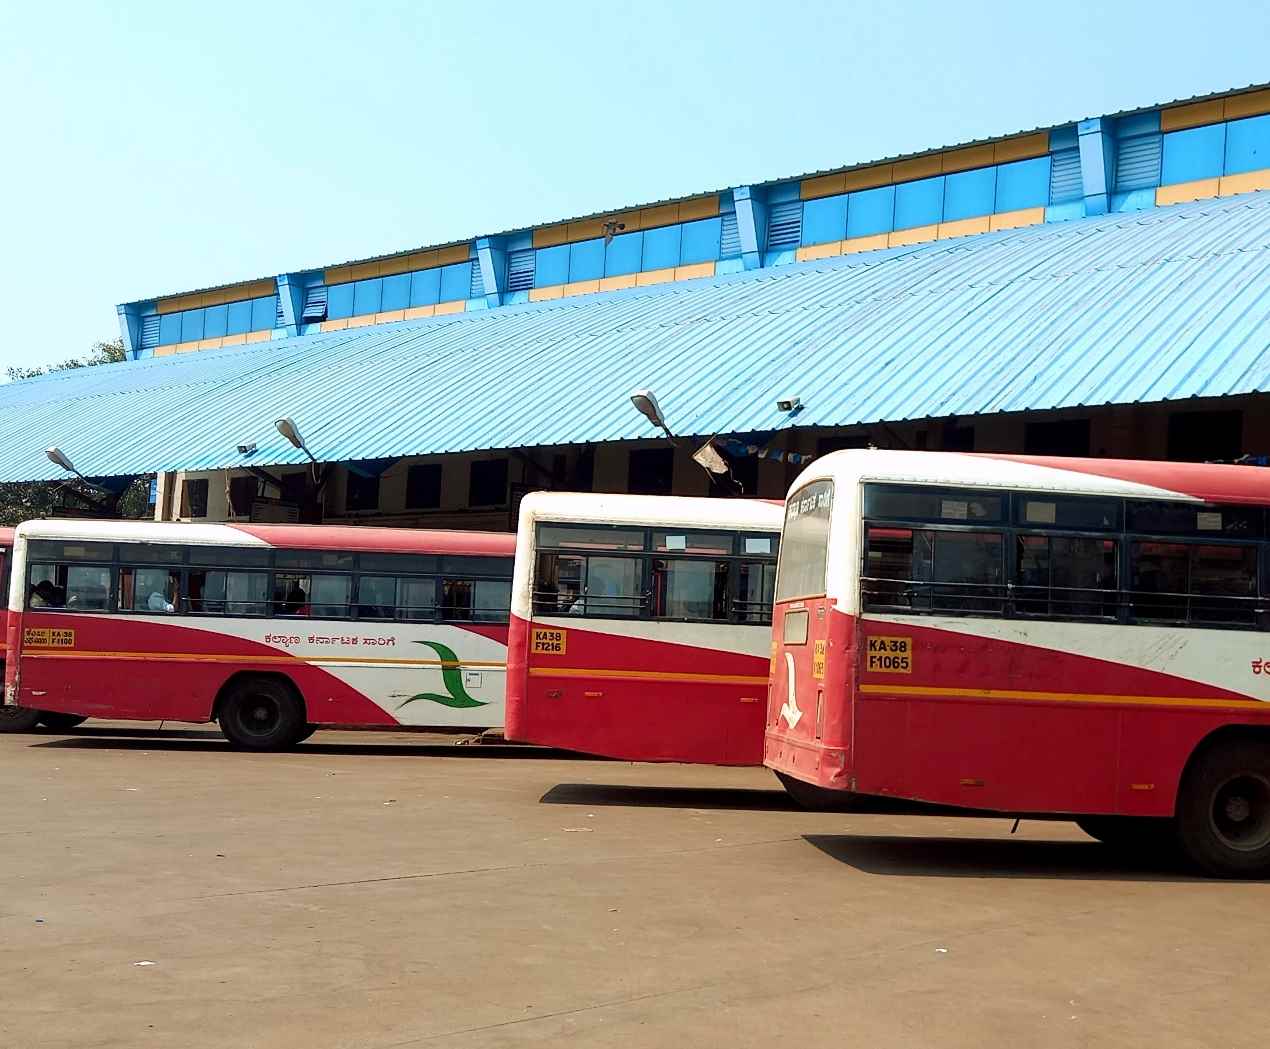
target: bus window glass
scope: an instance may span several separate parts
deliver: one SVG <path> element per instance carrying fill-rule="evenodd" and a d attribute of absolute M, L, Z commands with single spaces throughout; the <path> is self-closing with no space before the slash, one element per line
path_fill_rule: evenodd
<path fill-rule="evenodd" d="M 652 616 L 657 617 L 702 620 L 727 618 L 727 596 L 728 562 L 699 559 L 659 559 L 653 560 L 652 595 Z"/>
<path fill-rule="evenodd" d="M 702 555 L 726 556 L 732 553 L 733 541 L 732 534 L 678 530 L 653 531 L 652 550 L 656 552 L 684 553 Z"/>
<path fill-rule="evenodd" d="M 1002 612 L 1004 605 L 1003 569 L 1003 543 L 1001 533 L 922 530 L 870 527 L 866 537 L 867 574 L 862 580 L 862 596 L 865 609 L 898 607 L 937 612 Z"/>
<path fill-rule="evenodd" d="M 113 557 L 113 545 L 108 543 L 81 541 L 30 540 L 28 556 L 31 561 L 61 562 L 70 561 L 111 561 Z"/>
<path fill-rule="evenodd" d="M 581 597 L 585 575 L 585 557 L 543 552 L 538 556 L 533 593 L 533 606 L 536 613 L 549 615 L 581 614 Z"/>
<path fill-rule="evenodd" d="M 826 568 L 833 489 L 833 481 L 824 480 L 811 483 L 792 495 L 787 502 L 785 524 L 780 544 L 777 600 L 782 601 L 824 594 L 826 590 Z"/>
<path fill-rule="evenodd" d="M 393 619 L 396 610 L 397 578 L 392 576 L 361 576 L 358 583 L 358 597 L 357 614 L 360 619 Z"/>
<path fill-rule="evenodd" d="M 588 616 L 635 616 L 643 610 L 644 600 L 641 588 L 642 563 L 641 559 L 594 556 L 586 558 L 586 573 L 582 594 L 581 613 Z"/>
<path fill-rule="evenodd" d="M 146 611 L 171 613 L 178 610 L 180 574 L 163 568 L 144 568 L 122 567 L 119 574 L 118 606 L 120 611 Z"/>
<path fill-rule="evenodd" d="M 314 569 L 335 570 L 352 570 L 354 554 L 337 551 L 305 550 L 278 550 L 275 555 L 275 566 L 279 569 Z"/>
<path fill-rule="evenodd" d="M 1199 507 L 1192 503 L 1148 502 L 1132 502 L 1128 503 L 1128 527 L 1130 531 L 1168 535 L 1221 536 L 1244 538 L 1261 538 L 1264 533 L 1264 510 L 1260 507 L 1208 505 Z"/>
<path fill-rule="evenodd" d="M 1116 542 L 1108 539 L 1056 536 L 1024 535 L 1017 538 L 1017 564 L 1015 580 L 1015 609 L 1022 614 L 1062 617 L 1114 617 L 1116 613 Z"/>
<path fill-rule="evenodd" d="M 477 580 L 475 586 L 473 620 L 485 622 L 506 622 L 510 616 L 511 584 L 510 580 Z"/>
<path fill-rule="evenodd" d="M 1021 494 L 1016 499 L 1016 521 L 1021 525 L 1033 527 L 1053 527 L 1097 531 L 1119 531 L 1121 524 L 1121 503 L 1117 500 L 1046 495 Z"/>
<path fill-rule="evenodd" d="M 222 614 L 251 616 L 268 614 L 271 608 L 268 599 L 269 574 L 262 572 L 236 572 L 220 570 L 193 570 L 188 574 L 189 610 L 197 614 Z"/>
<path fill-rule="evenodd" d="M 1190 619 L 1194 622 L 1250 624 L 1255 622 L 1257 600 L 1257 552 L 1255 547 L 1228 545 L 1191 545 L 1190 591 L 1192 595 Z"/>
<path fill-rule="evenodd" d="M 544 549 L 555 548 L 589 550 L 615 550 L 642 551 L 645 547 L 644 531 L 640 529 L 543 524 L 539 526 L 537 545 Z"/>
<path fill-rule="evenodd" d="M 398 617 L 405 620 L 423 621 L 435 619 L 436 613 L 436 582 L 432 579 L 402 579 L 399 584 L 398 607 Z"/>
<path fill-rule="evenodd" d="M 168 543 L 120 543 L 118 549 L 121 560 L 141 564 L 184 564 L 186 550 L 184 546 Z"/>
<path fill-rule="evenodd" d="M 753 623 L 767 623 L 771 622 L 776 572 L 775 565 L 770 562 L 742 562 L 739 566 L 738 598 L 733 603 L 740 622 Z"/>
<path fill-rule="evenodd" d="M 867 529 L 864 577 L 862 581 L 862 602 L 865 609 L 895 607 L 913 607 L 913 530 L 873 526 Z"/>
<path fill-rule="evenodd" d="M 1003 498 L 998 495 L 971 490 L 928 488 L 911 488 L 869 485 L 865 487 L 864 504 L 864 515 L 869 518 L 951 522 L 991 522 L 1003 520 Z"/>
<path fill-rule="evenodd" d="M 105 611 L 108 607 L 111 571 L 109 567 L 89 565 L 70 565 L 66 567 L 65 606 L 68 610 Z"/>
<path fill-rule="evenodd" d="M 310 598 L 312 589 L 312 579 L 306 574 L 284 573 L 280 572 L 275 575 L 272 596 L 272 610 L 274 615 L 291 616 L 307 616 L 311 614 Z"/>
<path fill-rule="evenodd" d="M 447 620 L 471 620 L 473 616 L 473 583 L 465 580 L 442 580 L 442 597 L 441 618 Z"/>
<path fill-rule="evenodd" d="M 323 618 L 347 618 L 350 614 L 352 579 L 347 575 L 313 575 L 310 593 L 310 609 L 312 617 Z"/>
<path fill-rule="evenodd" d="M 765 555 L 772 556 L 776 554 L 779 537 L 772 535 L 748 535 L 743 537 L 741 548 L 742 553 L 748 555 Z"/>

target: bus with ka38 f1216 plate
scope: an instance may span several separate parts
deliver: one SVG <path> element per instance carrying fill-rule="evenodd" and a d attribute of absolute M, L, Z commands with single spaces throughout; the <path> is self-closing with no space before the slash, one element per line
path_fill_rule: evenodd
<path fill-rule="evenodd" d="M 1214 876 L 1258 876 L 1270 873 L 1270 469 L 1247 466 L 891 451 L 844 451 L 828 455 L 804 472 L 789 493 L 778 567 L 764 761 L 790 786 L 899 797 L 1018 815 L 1068 815 L 1093 837 L 1127 848 L 1180 848 L 1198 866 Z"/>
<path fill-rule="evenodd" d="M 335 526 L 245 525 L 53 520 L 26 522 L 17 528 L 12 549 L 5 698 L 9 706 L 56 717 L 219 723 L 228 740 L 240 748 L 266 750 L 292 746 L 321 726 L 407 726 L 474 731 L 503 725 L 507 631 L 514 539 L 510 534 Z"/>

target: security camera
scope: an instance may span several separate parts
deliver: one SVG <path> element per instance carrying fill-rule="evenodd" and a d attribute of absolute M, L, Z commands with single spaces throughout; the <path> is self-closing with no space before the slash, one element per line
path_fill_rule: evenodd
<path fill-rule="evenodd" d="M 776 405 L 778 410 L 782 412 L 791 413 L 799 411 L 802 406 L 800 397 L 794 396 L 785 396 L 777 398 Z"/>
<path fill-rule="evenodd" d="M 253 455 L 257 449 L 256 443 L 251 443 L 237 444 L 237 450 L 240 455 L 247 456 Z"/>

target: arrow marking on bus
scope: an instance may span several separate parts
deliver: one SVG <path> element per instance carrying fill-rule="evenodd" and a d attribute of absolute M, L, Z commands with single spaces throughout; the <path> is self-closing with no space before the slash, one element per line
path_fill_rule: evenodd
<path fill-rule="evenodd" d="M 795 670 L 793 656 L 786 651 L 785 656 L 787 671 L 787 699 L 780 711 L 780 715 L 786 720 L 791 730 L 795 728 L 803 715 L 797 704 L 795 688 Z"/>

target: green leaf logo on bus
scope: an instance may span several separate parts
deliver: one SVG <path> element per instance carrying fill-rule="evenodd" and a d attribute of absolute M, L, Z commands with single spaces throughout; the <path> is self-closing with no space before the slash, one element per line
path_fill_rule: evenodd
<path fill-rule="evenodd" d="M 441 661 L 441 672 L 446 694 L 431 692 L 419 693 L 407 699 L 399 705 L 398 710 L 416 701 L 424 700 L 438 703 L 453 709 L 466 709 L 484 706 L 489 703 L 473 698 L 466 690 L 463 685 L 459 659 L 454 651 L 441 643 L 429 641 L 417 641 L 416 643 L 427 646 L 435 652 Z"/>

